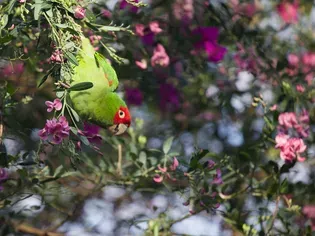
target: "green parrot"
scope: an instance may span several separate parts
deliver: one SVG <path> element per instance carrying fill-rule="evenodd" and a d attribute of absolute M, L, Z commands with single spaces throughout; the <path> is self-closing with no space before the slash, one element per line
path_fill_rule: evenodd
<path fill-rule="evenodd" d="M 115 71 L 105 58 L 100 54 L 96 52 L 88 39 L 84 37 L 81 37 L 82 43 L 82 47 L 77 56 L 79 65 L 74 68 L 74 74 L 72 79 L 71 86 L 84 82 L 93 82 L 93 87 L 89 89 L 81 91 L 71 91 L 70 95 L 74 108 L 78 113 L 79 115 L 96 124 L 104 128 L 108 128 L 114 135 L 119 135 L 125 132 L 131 123 L 131 118 L 130 113 L 125 103 L 115 91 L 118 86 L 119 82 Z"/>

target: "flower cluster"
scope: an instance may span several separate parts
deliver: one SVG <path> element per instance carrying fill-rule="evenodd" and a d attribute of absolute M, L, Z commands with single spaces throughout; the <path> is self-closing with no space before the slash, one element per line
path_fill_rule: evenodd
<path fill-rule="evenodd" d="M 158 170 L 159 174 L 156 174 L 153 179 L 156 183 L 160 183 L 165 179 L 169 179 L 173 181 L 176 181 L 176 178 L 171 177 L 170 172 L 174 172 L 177 168 L 179 164 L 179 163 L 176 157 L 173 158 L 173 163 L 169 167 L 165 167 L 163 169 L 160 165 L 158 166 L 159 172 Z M 168 171 L 168 168 L 169 168 L 170 171 Z"/>
<path fill-rule="evenodd" d="M 55 50 L 49 59 L 51 62 L 60 63 L 64 62 L 63 61 L 63 55 L 62 51 L 57 49 L 58 50 Z"/>
<path fill-rule="evenodd" d="M 216 63 L 222 60 L 227 52 L 227 49 L 219 45 L 217 42 L 219 34 L 219 29 L 215 27 L 199 27 L 195 29 L 194 29 L 192 33 L 196 38 L 199 38 L 197 40 L 194 44 L 194 49 L 191 53 L 196 54 L 205 53 L 207 57 L 208 61 L 214 62 Z"/>
<path fill-rule="evenodd" d="M 299 138 L 292 138 L 291 139 L 289 135 L 282 134 L 278 134 L 276 137 L 276 145 L 275 147 L 280 149 L 280 157 L 285 161 L 292 162 L 295 160 L 301 162 L 305 161 L 305 157 L 301 157 L 301 153 L 305 151 L 307 147 L 304 143 L 303 139 Z"/>
<path fill-rule="evenodd" d="M 305 216 L 311 220 L 311 227 L 312 231 L 315 231 L 315 205 L 305 205 L 302 210 L 302 211 Z"/>
<path fill-rule="evenodd" d="M 304 143 L 303 138 L 307 138 L 309 135 L 309 115 L 307 111 L 303 110 L 301 115 L 297 116 L 294 112 L 289 112 L 281 113 L 278 118 L 279 125 L 278 126 L 278 134 L 275 139 L 276 141 L 276 145 L 275 147 L 280 149 L 280 157 L 284 160 L 290 162 L 296 160 L 301 162 L 305 160 L 305 158 L 301 157 L 301 153 L 305 152 L 307 147 Z"/>
<path fill-rule="evenodd" d="M 19 75 L 23 73 L 24 71 L 24 63 L 22 62 L 19 62 L 15 63 L 9 63 L 4 66 L 1 70 L 1 72 L 2 76 L 7 77 L 9 77 L 15 75 Z"/>
<path fill-rule="evenodd" d="M 158 21 L 151 21 L 148 26 L 146 26 L 142 24 L 136 24 L 135 27 L 135 31 L 136 35 L 140 37 L 142 42 L 146 45 L 153 45 L 155 37 L 155 35 L 156 35 L 162 32 L 163 30 L 161 29 Z"/>
<path fill-rule="evenodd" d="M 8 179 L 8 174 L 6 170 L 7 169 L 1 168 L 0 169 L 0 191 L 4 190 L 3 189 L 3 186 L 1 185 L 4 181 Z"/>
<path fill-rule="evenodd" d="M 74 10 L 74 17 L 78 19 L 81 19 L 85 18 L 86 10 L 85 8 L 84 10 L 84 8 L 80 6 L 76 6 Z"/>
<path fill-rule="evenodd" d="M 278 118 L 279 125 L 278 126 L 278 131 L 279 133 L 290 134 L 301 137 L 302 138 L 307 138 L 309 135 L 309 115 L 308 111 L 304 110 L 303 110 L 301 114 L 302 115 L 297 116 L 295 112 L 289 112 L 281 113 Z"/>
<path fill-rule="evenodd" d="M 41 139 L 43 140 L 47 140 L 54 144 L 60 144 L 64 138 L 68 137 L 69 135 L 70 128 L 68 122 L 64 116 L 62 116 L 58 119 L 54 118 L 50 120 L 47 120 L 44 128 L 40 130 L 38 134 Z"/>
<path fill-rule="evenodd" d="M 160 44 L 158 44 L 155 48 L 153 52 L 153 56 L 151 58 L 151 63 L 152 67 L 160 66 L 163 67 L 167 67 L 169 65 L 170 61 L 170 59 L 167 53 L 166 52 L 165 48 Z"/>

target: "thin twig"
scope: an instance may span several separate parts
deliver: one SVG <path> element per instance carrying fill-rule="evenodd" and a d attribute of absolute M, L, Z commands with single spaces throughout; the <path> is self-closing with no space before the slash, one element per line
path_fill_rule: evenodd
<path fill-rule="evenodd" d="M 122 175 L 122 145 L 120 144 L 118 144 L 118 158 L 117 167 L 117 171 L 118 175 Z"/>

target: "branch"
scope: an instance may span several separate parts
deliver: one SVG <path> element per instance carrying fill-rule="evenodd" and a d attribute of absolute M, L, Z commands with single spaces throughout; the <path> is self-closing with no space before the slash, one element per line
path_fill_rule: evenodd
<path fill-rule="evenodd" d="M 38 229 L 28 225 L 24 224 L 13 223 L 13 225 L 16 231 L 37 236 L 64 236 L 64 234 L 62 233 L 49 232 L 45 230 Z"/>

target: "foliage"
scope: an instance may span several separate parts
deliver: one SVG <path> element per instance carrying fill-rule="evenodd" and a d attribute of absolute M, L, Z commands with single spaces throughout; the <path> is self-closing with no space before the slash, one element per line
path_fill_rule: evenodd
<path fill-rule="evenodd" d="M 315 7 L 307 1 L 220 1 L 152 0 L 148 4 L 134 0 L 119 1 L 111 9 L 106 1 L 42 0 L 5 0 L 0 4 L 0 168 L 0 235 L 17 232 L 41 235 L 54 232 L 68 233 L 64 226 L 79 219 L 84 205 L 90 198 L 97 197 L 107 186 L 120 186 L 130 193 L 141 193 L 150 199 L 159 194 L 166 196 L 175 193 L 181 204 L 187 206 L 185 214 L 175 219 L 169 216 L 170 206 L 151 218 L 136 215 L 127 223 L 136 227 L 141 220 L 148 223 L 141 233 L 148 235 L 171 235 L 175 225 L 195 214 L 219 215 L 223 221 L 220 226 L 243 235 L 310 235 L 314 228 L 314 187 L 313 162 L 314 82 L 315 57 L 310 9 Z M 123 136 L 113 136 L 106 130 L 86 122 L 74 108 L 69 95 L 74 91 L 86 91 L 95 85 L 89 81 L 72 85 L 74 69 L 80 64 L 77 56 L 81 49 L 81 35 L 88 37 L 95 50 L 104 55 L 115 69 L 120 81 L 118 92 L 126 99 L 133 117 L 133 124 Z M 18 208 L 19 202 L 32 197 L 40 198 L 40 204 L 29 208 Z M 308 173 L 301 177 L 299 171 Z"/>

